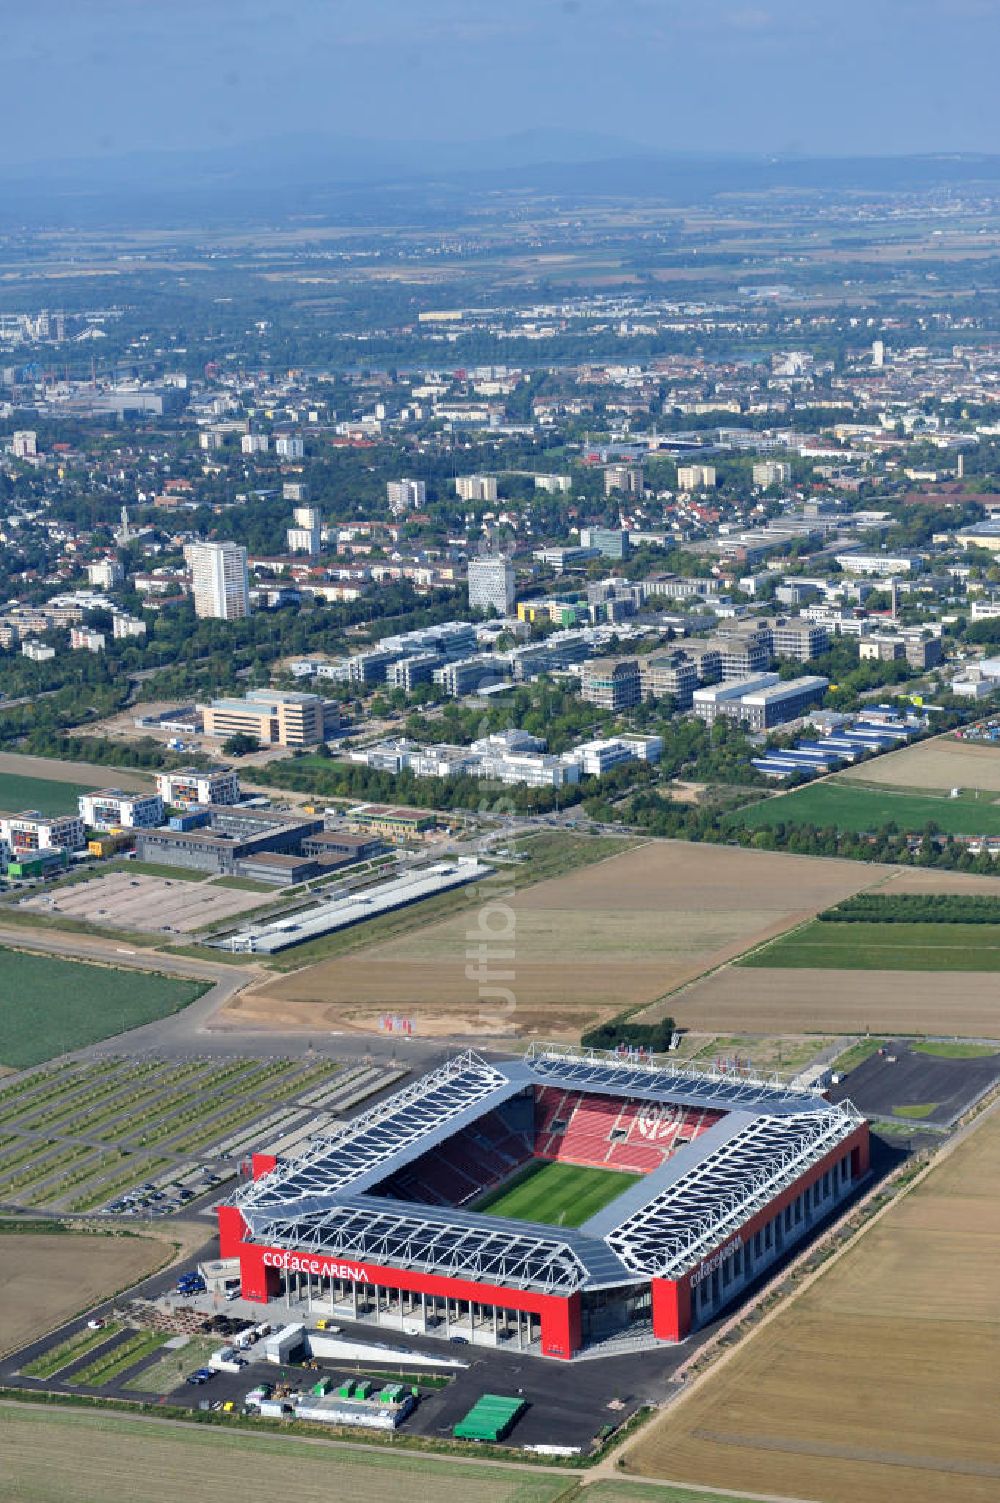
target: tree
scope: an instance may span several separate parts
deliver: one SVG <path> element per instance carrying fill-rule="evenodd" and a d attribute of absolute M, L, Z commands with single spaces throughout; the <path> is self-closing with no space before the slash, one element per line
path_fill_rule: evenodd
<path fill-rule="evenodd" d="M 224 755 L 234 757 L 242 757 L 260 749 L 260 742 L 254 737 L 244 733 L 236 733 L 228 738 L 223 744 L 222 749 Z"/>

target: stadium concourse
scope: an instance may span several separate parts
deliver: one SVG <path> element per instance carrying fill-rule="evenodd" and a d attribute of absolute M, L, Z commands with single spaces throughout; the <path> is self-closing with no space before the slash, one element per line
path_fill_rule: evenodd
<path fill-rule="evenodd" d="M 239 1259 L 242 1295 L 405 1332 L 519 1349 L 565 1360 L 621 1337 L 677 1342 L 739 1298 L 744 1289 L 846 1199 L 869 1171 L 868 1125 L 850 1102 L 831 1103 L 816 1091 L 717 1071 L 657 1066 L 648 1060 L 534 1045 L 524 1057 L 495 1064 L 465 1052 L 292 1158 L 255 1154 L 252 1178 L 219 1210 L 220 1256 Z M 574 1215 L 575 1189 L 547 1205 L 544 1175 L 578 1165 L 580 1218 Z M 531 1220 L 517 1215 L 521 1204 L 531 1206 Z"/>

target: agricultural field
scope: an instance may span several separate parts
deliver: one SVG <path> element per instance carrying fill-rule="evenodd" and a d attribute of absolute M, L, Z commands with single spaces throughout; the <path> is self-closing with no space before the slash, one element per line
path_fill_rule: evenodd
<path fill-rule="evenodd" d="M 24 1232 L 4 1234 L 0 1222 L 0 1352 L 12 1352 L 79 1313 L 135 1283 L 162 1266 L 172 1254 L 172 1248 L 149 1238 Z"/>
<path fill-rule="evenodd" d="M 977 1039 L 1000 1038 L 1000 989 L 995 972 L 962 972 L 960 985 L 932 971 L 838 971 L 820 968 L 728 966 L 669 997 L 640 1015 L 647 1022 L 666 1012 L 682 1027 L 700 1031 L 778 1036 L 808 1032 L 837 1036 L 873 1033 L 889 1036 L 925 1035 Z"/>
<path fill-rule="evenodd" d="M 987 972 L 1000 970 L 1000 925 L 948 923 L 905 923 L 895 924 L 872 922 L 839 923 L 816 920 L 754 951 L 736 963 L 741 967 L 773 969 L 789 967 L 840 970 L 956 972 Z"/>
<path fill-rule="evenodd" d="M 513 891 L 506 871 L 468 893 L 461 912 L 396 939 L 370 945 L 330 962 L 321 962 L 243 993 L 222 1014 L 229 1021 L 257 1026 L 347 1027 L 374 1031 L 386 1009 L 411 1015 L 417 1034 L 471 1038 L 509 1034 L 575 1039 L 585 1027 L 626 1007 L 648 1004 L 702 972 L 890 874 L 892 868 L 672 841 L 651 841 L 596 863 Z M 480 1003 L 476 966 L 483 942 L 490 960 Z"/>
<path fill-rule="evenodd" d="M 890 786 L 901 789 L 949 792 L 957 786 L 965 792 L 977 790 L 1000 795 L 1000 745 L 968 742 L 949 735 L 880 756 L 844 771 L 840 776 L 843 781 L 873 786 Z"/>
<path fill-rule="evenodd" d="M 208 990 L 208 984 L 0 948 L 0 1064 L 22 1069 L 180 1011 Z"/>
<path fill-rule="evenodd" d="M 6 1476 L 17 1478 L 17 1503 L 108 1503 L 108 1480 L 113 1476 L 117 1503 L 159 1503 L 166 1497 L 184 1498 L 185 1503 L 245 1503 L 250 1496 L 294 1498 L 299 1503 L 396 1503 L 400 1496 L 433 1497 L 440 1503 L 552 1503 L 575 1490 L 574 1478 L 517 1467 L 505 1468 L 374 1449 L 349 1449 L 277 1436 L 175 1425 L 144 1417 L 12 1405 L 0 1403 L 0 1451 Z M 667 1491 L 659 1503 L 674 1503 Z"/>
<path fill-rule="evenodd" d="M 30 809 L 34 809 L 47 816 L 78 813 L 78 796 L 93 790 L 89 784 L 50 780 L 11 773 L 0 772 L 0 809 L 6 814 L 13 814 Z"/>
<path fill-rule="evenodd" d="M 642 1176 L 616 1171 L 556 1162 L 535 1162 L 511 1183 L 487 1194 L 475 1207 L 476 1211 L 498 1217 L 569 1227 L 578 1227 L 614 1200 Z"/>
<path fill-rule="evenodd" d="M 133 791 L 151 792 L 153 783 L 152 774 L 87 762 L 71 762 L 12 752 L 0 752 L 0 810 L 15 813 L 29 807 L 38 808 L 44 813 L 76 812 L 78 792 L 111 786 Z M 37 799 L 58 796 L 53 785 L 70 786 L 69 803 L 49 809 Z"/>
<path fill-rule="evenodd" d="M 977 798 L 966 790 L 956 799 L 944 793 L 909 793 L 889 786 L 873 788 L 845 781 L 840 773 L 836 779 L 827 779 L 746 807 L 729 817 L 729 824 L 752 830 L 784 826 L 807 825 L 854 833 L 870 833 L 894 824 L 900 832 L 919 834 L 932 822 L 945 835 L 1000 835 L 1000 798 Z"/>
<path fill-rule="evenodd" d="M 940 1503 L 993 1503 L 1000 1491 L 1000 1436 L 994 1421 L 1000 1401 L 1000 1369 L 995 1358 L 1000 1327 L 1000 1286 L 994 1274 L 1000 1218 L 995 1188 L 1000 1172 L 1000 1115 L 994 1110 L 933 1167 L 925 1179 L 864 1233 L 852 1247 L 653 1424 L 627 1453 L 626 1468 L 643 1476 L 835 1503 Z"/>

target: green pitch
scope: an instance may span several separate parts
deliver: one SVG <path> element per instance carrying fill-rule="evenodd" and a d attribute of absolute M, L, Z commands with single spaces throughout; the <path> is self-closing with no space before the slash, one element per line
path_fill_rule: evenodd
<path fill-rule="evenodd" d="M 594 1168 L 559 1162 L 535 1161 L 511 1182 L 485 1195 L 473 1208 L 478 1212 L 517 1220 L 571 1227 L 580 1226 L 643 1176 L 619 1171 Z"/>

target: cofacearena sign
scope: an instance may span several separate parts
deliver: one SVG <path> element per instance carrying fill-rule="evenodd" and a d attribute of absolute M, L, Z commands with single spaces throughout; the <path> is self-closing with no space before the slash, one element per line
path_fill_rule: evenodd
<path fill-rule="evenodd" d="M 737 1236 L 717 1252 L 709 1259 L 704 1261 L 691 1276 L 690 1288 L 696 1287 L 722 1264 L 725 1259 L 742 1246 L 742 1238 Z"/>
<path fill-rule="evenodd" d="M 341 1263 L 330 1258 L 320 1257 L 313 1257 L 287 1252 L 268 1252 L 263 1253 L 263 1266 L 359 1282 L 370 1282 L 367 1272 L 363 1267 Z"/>

